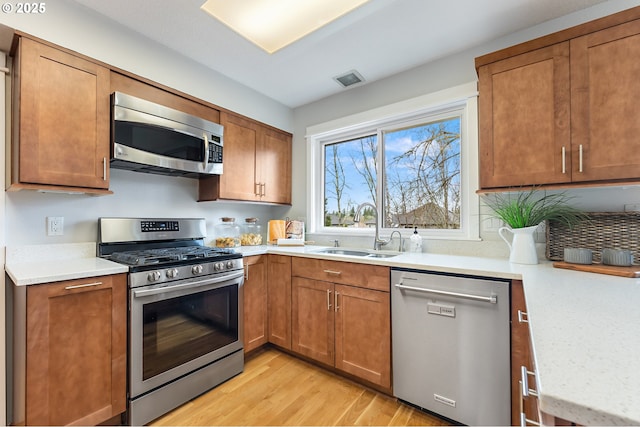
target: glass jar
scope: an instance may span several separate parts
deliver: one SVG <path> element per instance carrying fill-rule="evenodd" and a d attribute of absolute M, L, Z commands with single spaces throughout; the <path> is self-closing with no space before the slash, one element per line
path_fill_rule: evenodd
<path fill-rule="evenodd" d="M 258 222 L 258 218 L 246 218 L 242 229 L 242 233 L 240 237 L 242 247 L 243 246 L 252 246 L 261 245 L 263 240 L 262 229 L 261 225 Z"/>
<path fill-rule="evenodd" d="M 240 237 L 240 227 L 235 222 L 235 218 L 225 217 L 220 218 L 221 223 L 215 226 L 215 246 L 222 248 L 232 248 L 241 246 Z"/>

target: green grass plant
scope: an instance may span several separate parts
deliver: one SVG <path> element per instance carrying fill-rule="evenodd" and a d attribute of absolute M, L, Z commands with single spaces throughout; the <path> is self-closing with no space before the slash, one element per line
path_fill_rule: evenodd
<path fill-rule="evenodd" d="M 571 229 L 580 222 L 588 219 L 587 214 L 567 204 L 572 198 L 563 193 L 548 193 L 543 190 L 533 189 L 527 191 L 512 193 L 494 193 L 486 196 L 485 202 L 493 211 L 496 217 L 500 218 L 503 222 L 513 229 L 535 226 L 546 220 L 557 221 L 566 225 Z"/>

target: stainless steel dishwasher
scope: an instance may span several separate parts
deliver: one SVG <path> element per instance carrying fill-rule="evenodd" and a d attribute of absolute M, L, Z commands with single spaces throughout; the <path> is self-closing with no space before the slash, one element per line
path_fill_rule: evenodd
<path fill-rule="evenodd" d="M 510 355 L 509 282 L 495 279 L 393 268 L 391 274 L 392 296 L 393 380 L 394 395 L 404 401 L 463 424 L 472 425 L 510 425 Z"/>

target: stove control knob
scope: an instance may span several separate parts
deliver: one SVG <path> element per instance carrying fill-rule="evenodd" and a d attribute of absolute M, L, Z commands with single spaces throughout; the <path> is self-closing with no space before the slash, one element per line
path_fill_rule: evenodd
<path fill-rule="evenodd" d="M 227 261 L 226 266 L 228 269 L 232 269 L 234 266 L 234 261 Z"/>
<path fill-rule="evenodd" d="M 214 268 L 217 271 L 219 271 L 223 269 L 224 267 L 223 263 L 218 262 L 220 263 L 215 263 Z"/>
<path fill-rule="evenodd" d="M 166 276 L 169 278 L 176 278 L 178 275 L 178 269 L 176 268 L 172 268 L 174 269 L 168 269 L 166 272 Z"/>
<path fill-rule="evenodd" d="M 193 275 L 200 274 L 203 272 L 203 268 L 202 265 L 194 265 L 191 270 Z"/>
<path fill-rule="evenodd" d="M 149 272 L 147 276 L 149 282 L 154 282 L 160 280 L 161 276 L 161 272 L 159 271 L 151 271 L 153 272 Z"/>

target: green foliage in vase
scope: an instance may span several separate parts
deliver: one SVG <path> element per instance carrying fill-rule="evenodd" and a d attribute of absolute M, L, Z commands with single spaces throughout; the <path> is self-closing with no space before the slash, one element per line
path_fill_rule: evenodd
<path fill-rule="evenodd" d="M 563 193 L 554 193 L 550 194 L 542 190 L 532 189 L 528 191 L 513 193 L 496 193 L 486 196 L 485 202 L 493 211 L 496 216 L 513 229 L 537 225 L 546 220 L 557 221 L 566 225 L 571 229 L 580 222 L 588 219 L 588 215 L 584 212 L 567 204 L 572 198 Z"/>

